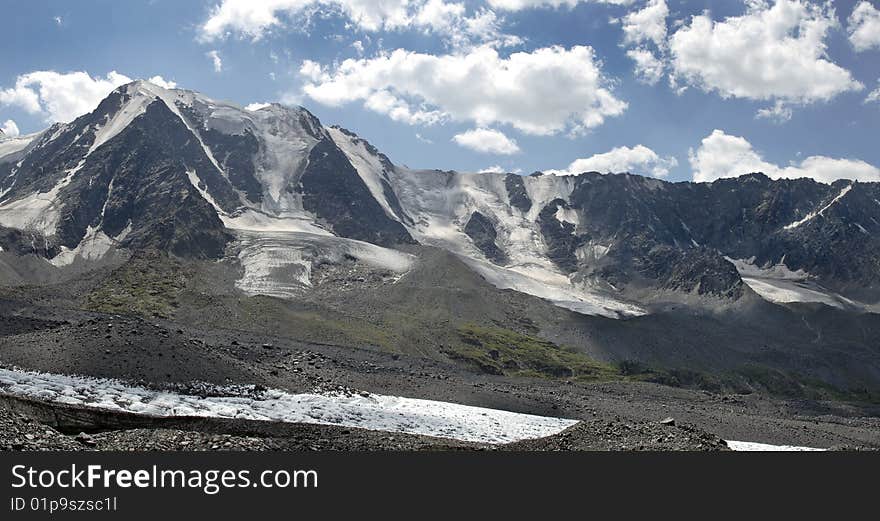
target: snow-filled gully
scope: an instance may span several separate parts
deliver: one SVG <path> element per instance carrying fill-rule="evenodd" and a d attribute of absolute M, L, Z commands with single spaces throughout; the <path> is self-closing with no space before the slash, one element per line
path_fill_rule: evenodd
<path fill-rule="evenodd" d="M 575 424 L 577 420 L 533 415 L 445 402 L 374 394 L 293 394 L 277 389 L 269 389 L 257 396 L 228 388 L 228 395 L 200 396 L 153 390 L 109 379 L 45 373 L 0 368 L 0 393 L 44 401 L 116 411 L 164 417 L 179 416 L 234 418 L 249 420 L 333 425 L 391 432 L 425 435 L 466 441 L 499 444 L 553 435 Z M 816 451 L 824 449 L 728 440 L 728 446 L 735 451 Z"/>

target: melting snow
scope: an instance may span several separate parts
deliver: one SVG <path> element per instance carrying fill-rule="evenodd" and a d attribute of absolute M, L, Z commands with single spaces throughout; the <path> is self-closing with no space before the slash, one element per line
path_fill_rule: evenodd
<path fill-rule="evenodd" d="M 726 442 L 729 448 L 734 451 L 742 451 L 765 452 L 769 451 L 773 452 L 796 451 L 825 451 L 826 449 L 798 446 L 780 445 L 776 445 L 753 442 L 726 440 Z"/>
<path fill-rule="evenodd" d="M 393 173 L 397 194 L 402 206 L 416 223 L 407 230 L 421 243 L 439 247 L 457 254 L 473 269 L 493 285 L 502 289 L 510 289 L 542 298 L 564 308 L 581 313 L 615 318 L 645 314 L 645 310 L 619 299 L 612 293 L 583 285 L 576 285 L 549 260 L 541 234 L 535 220 L 542 209 L 556 199 L 567 200 L 574 186 L 574 177 L 558 176 L 522 179 L 534 204 L 526 215 L 510 206 L 504 175 L 419 171 L 397 168 Z M 484 256 L 462 230 L 474 211 L 493 218 L 497 233 L 496 243 L 510 258 L 506 266 L 499 266 L 483 260 Z M 606 246 L 597 244 L 591 249 L 580 250 L 577 255 L 601 257 L 608 251 Z M 556 213 L 559 219 L 578 224 L 577 213 L 560 207 Z"/>
<path fill-rule="evenodd" d="M 577 213 L 574 209 L 566 208 L 559 204 L 557 211 L 554 215 L 557 220 L 564 223 L 566 222 L 572 224 L 576 226 L 579 224 L 579 218 Z"/>
<path fill-rule="evenodd" d="M 294 394 L 271 388 L 258 397 L 233 393 L 230 389 L 229 395 L 204 397 L 156 391 L 126 384 L 116 380 L 0 369 L 0 392 L 52 402 L 156 416 L 191 416 L 334 425 L 373 430 L 425 435 L 469 441 L 499 444 L 555 434 L 575 424 L 577 420 L 539 416 L 444 402 L 382 395 Z"/>
<path fill-rule="evenodd" d="M 26 148 L 35 138 L 39 137 L 41 133 L 36 133 L 28 135 L 0 139 L 0 161 L 4 157 L 20 151 Z"/>
<path fill-rule="evenodd" d="M 402 222 L 402 216 L 398 216 L 391 207 L 385 195 L 385 191 L 382 184 L 382 174 L 385 170 L 378 156 L 370 152 L 362 142 L 346 134 L 337 128 L 331 127 L 326 129 L 338 147 L 343 151 L 366 185 L 374 198 L 382 207 L 387 216 Z"/>
<path fill-rule="evenodd" d="M 115 239 L 108 236 L 102 231 L 89 226 L 83 239 L 75 248 L 71 249 L 61 246 L 62 252 L 47 261 L 51 264 L 58 267 L 71 265 L 78 258 L 88 261 L 94 261 L 102 258 L 113 249 L 117 246 L 118 242 L 130 231 L 131 223 L 127 228 Z"/>
<path fill-rule="evenodd" d="M 207 190 L 206 184 L 202 182 L 195 170 L 187 170 L 187 176 L 192 186 L 196 188 L 204 199 L 215 208 L 215 210 L 221 218 L 226 215 L 225 213 L 213 197 Z"/>
<path fill-rule="evenodd" d="M 126 103 L 103 124 L 96 129 L 94 140 L 86 156 L 90 155 L 93 151 L 98 149 L 102 145 L 117 135 L 129 125 L 134 119 L 142 114 L 146 111 L 147 106 L 155 100 L 155 96 L 147 95 L 143 92 L 137 92 L 130 101 Z"/>
<path fill-rule="evenodd" d="M 636 305 L 625 302 L 605 292 L 586 287 L 582 288 L 576 286 L 564 275 L 535 266 L 506 268 L 499 267 L 491 263 L 468 258 L 462 258 L 467 264 L 491 284 L 501 289 L 511 289 L 547 300 L 560 307 L 584 314 L 617 318 L 644 315 L 645 311 Z"/>
<path fill-rule="evenodd" d="M 840 200 L 852 189 L 853 183 L 852 183 L 842 189 L 840 193 L 830 202 L 824 207 L 817 212 L 812 212 L 808 214 L 802 219 L 785 226 L 784 228 L 787 230 L 793 229 L 809 221 L 818 216 L 822 216 L 824 212 Z"/>
<path fill-rule="evenodd" d="M 743 280 L 749 287 L 764 299 L 774 303 L 815 302 L 838 308 L 859 307 L 867 311 L 877 311 L 875 306 L 858 303 L 826 289 L 814 282 L 809 274 L 802 270 L 792 271 L 784 264 L 784 258 L 779 264 L 765 267 L 754 266 L 753 259 L 746 260 L 724 257 L 729 261 L 734 264 Z"/>
<path fill-rule="evenodd" d="M 220 217 L 226 227 L 233 230 L 257 232 L 300 232 L 328 236 L 333 236 L 331 232 L 319 226 L 312 215 L 305 212 L 289 212 L 279 215 L 272 215 L 253 209 L 247 209 L 234 216 L 222 215 Z"/>
<path fill-rule="evenodd" d="M 36 231 L 46 237 L 54 235 L 60 218 L 60 211 L 58 197 L 60 190 L 69 184 L 76 172 L 80 170 L 84 163 L 84 159 L 75 167 L 66 171 L 67 175 L 63 178 L 48 192 L 38 192 L 30 194 L 25 197 L 5 203 L 0 206 L 0 225 L 13 228 Z"/>
<path fill-rule="evenodd" d="M 257 233 L 239 232 L 238 257 L 244 270 L 243 277 L 236 282 L 236 287 L 250 295 L 266 295 L 287 298 L 299 295 L 304 288 L 311 285 L 311 274 L 313 265 L 325 262 L 339 264 L 346 261 L 346 255 L 354 259 L 363 266 L 402 274 L 409 270 L 413 262 L 411 255 L 363 242 L 336 237 L 297 232 L 268 233 L 264 232 Z"/>

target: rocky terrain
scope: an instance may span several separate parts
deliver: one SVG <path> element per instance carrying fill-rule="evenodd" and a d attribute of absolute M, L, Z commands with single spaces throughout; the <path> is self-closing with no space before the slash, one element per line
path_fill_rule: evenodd
<path fill-rule="evenodd" d="M 339 390 L 426 399 L 583 421 L 550 439 L 513 444 L 526 449 L 715 449 L 723 439 L 821 447 L 878 447 L 880 388 L 880 186 L 874 183 L 773 180 L 758 172 L 710 183 L 672 183 L 628 174 L 518 175 L 411 169 L 397 164 L 350 130 L 325 125 L 304 108 L 273 105 L 251 111 L 195 93 L 138 81 L 118 88 L 91 113 L 5 147 L 0 160 L 0 366 L 9 369 L 116 379 L 139 387 L 189 393 L 202 386 L 258 386 L 297 394 Z M 233 426 L 86 424 L 89 443 L 69 438 L 79 431 L 50 435 L 51 417 L 8 416 L 13 437 L 3 443 L 24 447 L 42 432 L 49 446 L 176 448 L 485 448 L 462 442 L 352 431 L 342 435 L 330 427 L 298 426 L 296 432 L 247 432 Z M 657 423 L 674 417 L 675 426 Z"/>
<path fill-rule="evenodd" d="M 819 447 L 880 448 L 879 406 L 843 402 L 834 399 L 773 397 L 764 392 L 737 393 L 727 389 L 705 390 L 670 386 L 612 374 L 599 374 L 595 379 L 494 374 L 476 371 L 467 364 L 385 352 L 378 349 L 316 344 L 238 330 L 182 328 L 162 319 L 149 320 L 83 311 L 61 312 L 56 307 L 50 322 L 32 317 L 36 310 L 28 311 L 6 302 L 4 331 L 17 331 L 2 338 L 0 353 L 4 363 L 25 369 L 102 376 L 189 393 L 200 392 L 193 379 L 227 385 L 257 384 L 299 392 L 345 388 L 581 420 L 583 424 L 548 439 L 544 448 L 623 449 L 709 449 L 717 446 L 717 438 Z M 110 415 L 108 419 L 71 422 L 53 406 L 41 408 L 14 406 L 5 401 L 0 409 L 25 413 L 12 418 L 7 444 L 30 448 L 26 434 L 37 436 L 51 447 L 90 448 L 72 438 L 84 430 L 96 440 L 94 447 L 195 448 L 357 448 L 475 448 L 474 444 L 335 427 L 268 424 L 256 428 L 200 419 L 183 423 L 165 420 L 136 423 Z M 46 424 L 59 428 L 65 436 L 42 435 L 51 429 Z M 531 450 L 536 442 L 522 442 L 510 446 Z M 675 428 L 659 423 L 673 417 Z"/>

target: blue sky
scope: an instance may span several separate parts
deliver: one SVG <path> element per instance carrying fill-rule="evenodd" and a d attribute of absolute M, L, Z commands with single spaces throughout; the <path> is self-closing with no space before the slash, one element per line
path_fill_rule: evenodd
<path fill-rule="evenodd" d="M 0 48 L 0 124 L 11 120 L 23 135 L 43 129 L 54 119 L 65 119 L 120 80 L 105 81 L 112 70 L 129 79 L 158 76 L 179 86 L 239 104 L 278 101 L 302 104 L 327 124 L 340 124 L 368 139 L 396 163 L 417 167 L 477 171 L 492 166 L 523 173 L 551 169 L 579 169 L 624 170 L 676 180 L 709 180 L 759 168 L 778 177 L 808 176 L 827 181 L 841 177 L 880 180 L 880 91 L 880 3 L 873 1 L 812 2 L 805 0 L 754 1 L 598 0 L 496 0 L 457 2 L 450 0 L 340 0 L 80 1 L 2 1 L 4 45 Z M 654 76 L 638 71 L 629 53 L 638 49 L 655 61 Z M 85 92 L 72 73 L 81 72 L 98 81 Z M 778 108 L 773 117 L 758 117 L 760 109 Z M 36 95 L 36 103 L 23 102 L 24 89 Z M 467 69 L 465 78 L 449 79 Z M 55 74 L 29 76 L 38 70 Z"/>

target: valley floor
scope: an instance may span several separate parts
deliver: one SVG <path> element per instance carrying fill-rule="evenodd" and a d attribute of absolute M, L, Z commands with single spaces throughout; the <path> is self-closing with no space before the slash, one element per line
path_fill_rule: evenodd
<path fill-rule="evenodd" d="M 0 449 L 124 449 L 307 450 L 311 449 L 374 450 L 438 449 L 599 450 L 710 450 L 726 448 L 721 439 L 816 448 L 880 448 L 880 411 L 875 408 L 830 402 L 780 400 L 757 394 L 737 395 L 688 390 L 649 383 L 622 381 L 588 383 L 556 379 L 483 375 L 449 362 L 342 346 L 310 344 L 238 330 L 196 330 L 172 322 L 77 311 L 56 310 L 18 309 L 2 313 L 4 336 L 0 337 L 0 359 L 5 367 L 59 374 L 71 374 L 118 379 L 140 386 L 193 394 L 205 393 L 191 382 L 204 381 L 218 386 L 255 385 L 297 393 L 332 393 L 341 389 L 446 402 L 540 416 L 581 420 L 579 424 L 546 438 L 498 445 L 338 426 L 259 422 L 238 419 L 200 418 L 132 420 L 113 412 L 81 419 L 76 406 L 48 405 L 39 401 L 4 399 L 0 408 L 4 425 Z M 74 436 L 82 430 L 90 434 L 78 441 Z"/>

